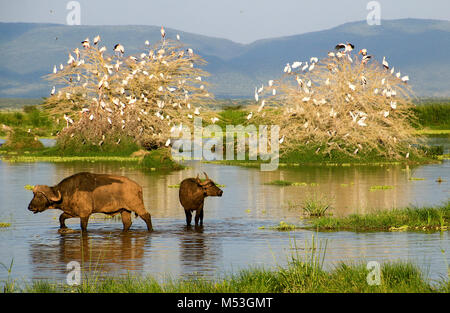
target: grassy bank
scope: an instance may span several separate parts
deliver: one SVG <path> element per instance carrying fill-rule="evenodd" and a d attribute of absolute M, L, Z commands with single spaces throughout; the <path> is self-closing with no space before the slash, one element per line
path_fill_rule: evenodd
<path fill-rule="evenodd" d="M 319 260 L 302 261 L 292 258 L 287 267 L 274 270 L 268 270 L 261 268 L 242 270 L 235 274 L 211 281 L 202 279 L 179 280 L 167 279 L 162 283 L 150 276 L 141 277 L 129 275 L 125 276 L 100 279 L 94 275 L 85 277 L 79 286 L 70 287 L 64 284 L 47 281 L 37 281 L 22 288 L 12 284 L 13 288 L 3 287 L 6 292 L 47 293 L 164 293 L 304 293 L 417 293 L 442 292 L 448 293 L 450 289 L 449 279 L 443 279 L 432 284 L 422 273 L 418 267 L 410 263 L 402 262 L 385 263 L 381 265 L 381 285 L 369 285 L 367 279 L 369 272 L 364 263 L 352 264 L 340 263 L 329 271 L 323 270 Z"/>
<path fill-rule="evenodd" d="M 387 211 L 377 211 L 365 214 L 353 214 L 343 217 L 326 216 L 318 218 L 309 219 L 307 228 L 323 231 L 339 231 L 343 230 L 352 231 L 445 231 L 450 229 L 450 201 L 440 207 L 407 208 L 401 209 L 395 209 Z"/>
<path fill-rule="evenodd" d="M 57 163 L 88 162 L 92 163 L 99 162 L 115 162 L 122 163 L 129 167 L 134 167 L 146 170 L 176 170 L 183 169 L 183 166 L 173 160 L 169 150 L 164 148 L 150 151 L 139 150 L 131 152 L 126 149 L 119 152 L 115 151 L 111 152 L 105 151 L 72 153 L 74 154 L 65 153 L 61 153 L 58 147 L 54 147 L 32 152 L 28 151 L 21 153 L 14 151 L 0 150 L 0 158 L 4 161 L 12 163 L 46 162 Z"/>

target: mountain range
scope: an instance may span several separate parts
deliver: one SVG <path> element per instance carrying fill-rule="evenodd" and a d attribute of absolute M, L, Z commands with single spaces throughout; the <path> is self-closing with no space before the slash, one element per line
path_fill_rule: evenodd
<path fill-rule="evenodd" d="M 381 25 L 370 26 L 364 21 L 347 23 L 330 29 L 290 36 L 264 39 L 247 44 L 241 44 L 225 39 L 205 36 L 166 28 L 167 37 L 174 39 L 177 33 L 181 36 L 181 41 L 203 57 L 209 63 L 204 67 L 211 75 L 207 80 L 212 84 L 211 90 L 218 98 L 251 98 L 255 87 L 282 76 L 285 63 L 308 60 L 311 56 L 324 57 L 339 42 L 352 42 L 356 51 L 365 47 L 379 62 L 385 56 L 391 65 L 404 75 L 409 75 L 411 84 L 416 95 L 423 97 L 450 97 L 450 21 L 415 19 L 402 19 L 400 20 L 382 20 Z M 145 41 L 155 42 L 160 40 L 160 26 L 72 26 L 57 24 L 27 23 L 0 23 L 0 97 L 39 97 L 48 96 L 51 86 L 42 76 L 50 73 L 54 65 L 66 64 L 68 52 L 79 46 L 81 41 L 87 37 L 92 38 L 100 33 L 103 43 L 111 53 L 113 45 L 120 42 L 126 49 L 126 55 L 136 54 L 143 51 Z"/>

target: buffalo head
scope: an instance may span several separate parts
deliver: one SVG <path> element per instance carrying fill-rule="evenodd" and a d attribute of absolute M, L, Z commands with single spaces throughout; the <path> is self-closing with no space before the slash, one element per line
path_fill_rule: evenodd
<path fill-rule="evenodd" d="M 205 177 L 205 181 L 201 181 L 197 174 L 196 180 L 197 184 L 203 189 L 204 195 L 205 196 L 217 196 L 221 197 L 223 193 L 223 191 L 215 185 L 215 183 L 210 179 L 209 178 L 205 172 L 204 173 Z"/>
<path fill-rule="evenodd" d="M 28 211 L 29 210 L 36 214 L 36 213 L 41 212 L 52 207 L 56 203 L 60 202 L 62 197 L 60 192 L 58 190 L 55 195 L 55 193 L 49 186 L 43 185 L 36 185 L 33 189 L 34 196 L 28 207 Z"/>

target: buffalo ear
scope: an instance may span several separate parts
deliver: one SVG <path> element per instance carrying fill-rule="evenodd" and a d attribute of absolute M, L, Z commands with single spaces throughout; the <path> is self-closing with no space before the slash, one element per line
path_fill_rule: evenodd
<path fill-rule="evenodd" d="M 49 196 L 48 199 L 53 202 L 59 202 L 61 200 L 62 196 L 59 190 L 58 189 L 57 194 L 56 196 L 53 192 L 52 195 Z"/>

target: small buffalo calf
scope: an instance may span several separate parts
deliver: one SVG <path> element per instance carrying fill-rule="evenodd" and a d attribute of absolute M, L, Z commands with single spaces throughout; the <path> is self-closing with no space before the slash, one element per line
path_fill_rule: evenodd
<path fill-rule="evenodd" d="M 200 226 L 204 225 L 203 224 L 203 215 L 204 199 L 208 196 L 217 196 L 222 197 L 223 191 L 215 185 L 215 183 L 204 173 L 206 179 L 205 181 L 201 181 L 198 176 L 198 174 L 196 178 L 189 178 L 185 179 L 181 182 L 179 192 L 179 196 L 180 202 L 184 208 L 186 216 L 186 222 L 189 227 L 192 219 L 192 211 L 196 211 L 195 220 L 195 226 L 198 226 L 200 220 Z"/>

